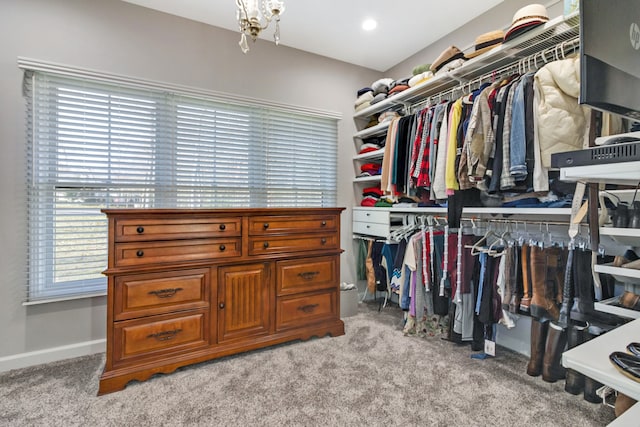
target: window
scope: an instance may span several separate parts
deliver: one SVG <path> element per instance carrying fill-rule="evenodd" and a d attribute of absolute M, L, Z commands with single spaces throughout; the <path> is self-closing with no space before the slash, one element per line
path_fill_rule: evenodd
<path fill-rule="evenodd" d="M 101 273 L 107 266 L 107 224 L 101 208 L 301 207 L 308 206 L 336 206 L 337 118 L 292 109 L 231 101 L 226 97 L 198 96 L 173 90 L 118 84 L 39 71 L 28 71 L 24 74 L 28 113 L 28 206 L 29 238 L 28 301 L 76 297 L 106 292 L 106 279 Z"/>

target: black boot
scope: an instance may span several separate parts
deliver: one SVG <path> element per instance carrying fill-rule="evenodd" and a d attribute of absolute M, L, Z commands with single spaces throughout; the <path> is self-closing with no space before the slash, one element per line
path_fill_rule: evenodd
<path fill-rule="evenodd" d="M 573 395 L 577 395 L 584 392 L 585 376 L 572 369 L 566 369 L 565 391 Z M 586 341 L 586 336 L 588 333 L 588 328 L 589 324 L 586 322 L 579 322 L 572 325 L 568 330 L 568 348 L 570 349 L 579 345 Z"/>
<path fill-rule="evenodd" d="M 585 376 L 583 398 L 587 401 L 593 403 L 602 403 L 602 399 L 596 394 L 597 390 L 604 386 L 603 384 L 589 377 Z M 585 342 L 595 337 L 591 333 L 587 332 L 585 334 Z"/>
<path fill-rule="evenodd" d="M 542 379 L 547 382 L 556 382 L 557 380 L 565 378 L 566 370 L 561 364 L 561 357 L 567 342 L 567 331 L 556 323 L 550 321 L 544 354 L 542 375 Z"/>
<path fill-rule="evenodd" d="M 583 396 L 586 401 L 593 403 L 602 403 L 602 399 L 596 393 L 599 388 L 603 387 L 603 384 L 597 381 L 585 376 L 584 387 L 584 394 Z"/>
<path fill-rule="evenodd" d="M 530 360 L 527 367 L 527 374 L 531 376 L 537 376 L 541 375 L 544 355 L 549 323 L 549 321 L 540 321 L 539 319 L 531 318 L 531 334 L 530 338 L 531 348 L 531 353 Z"/>
<path fill-rule="evenodd" d="M 583 318 L 594 311 L 594 288 L 593 278 L 591 270 L 591 252 L 584 250 L 576 250 L 574 254 L 573 266 L 574 282 L 574 297 L 573 306 L 571 311 L 576 314 L 575 318 Z"/>

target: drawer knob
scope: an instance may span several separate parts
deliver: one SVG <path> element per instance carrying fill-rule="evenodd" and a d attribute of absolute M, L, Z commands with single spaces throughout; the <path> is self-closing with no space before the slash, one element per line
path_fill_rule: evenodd
<path fill-rule="evenodd" d="M 322 227 L 324 227 L 328 224 L 327 223 L 326 221 L 322 221 L 321 224 Z"/>
<path fill-rule="evenodd" d="M 138 226 L 136 230 L 138 232 L 136 233 L 142 234 L 144 231 L 144 227 L 140 226 Z"/>
<path fill-rule="evenodd" d="M 308 304 L 306 305 L 300 306 L 296 309 L 305 313 L 312 313 L 318 305 L 319 304 Z"/>
<path fill-rule="evenodd" d="M 173 330 L 164 331 L 148 335 L 147 338 L 154 338 L 159 341 L 167 341 L 173 339 L 179 333 L 183 330 L 178 328 Z"/>
<path fill-rule="evenodd" d="M 225 304 L 226 303 L 223 302 L 219 303 L 219 307 L 220 309 L 224 309 L 225 308 Z"/>
<path fill-rule="evenodd" d="M 302 279 L 307 280 L 312 280 L 315 276 L 319 274 L 319 272 L 317 271 L 311 271 L 307 272 L 302 272 L 298 274 Z"/>
<path fill-rule="evenodd" d="M 323 245 L 326 244 L 327 241 L 326 238 L 322 238 L 321 240 L 321 244 Z"/>
<path fill-rule="evenodd" d="M 158 296 L 156 297 L 163 298 L 168 298 L 172 297 L 179 291 L 183 290 L 183 288 L 178 287 L 176 288 L 169 288 L 157 290 L 149 291 L 148 294 Z"/>
<path fill-rule="evenodd" d="M 226 248 L 227 247 L 223 244 L 222 243 L 219 247 L 220 252 L 221 251 L 224 251 Z"/>
<path fill-rule="evenodd" d="M 264 241 L 263 246 L 265 249 L 269 247 L 269 243 L 268 242 L 265 242 Z"/>
<path fill-rule="evenodd" d="M 144 256 L 144 251 L 142 250 L 138 250 L 136 253 L 137 256 L 140 257 Z"/>
<path fill-rule="evenodd" d="M 226 225 L 224 224 L 220 224 L 219 227 L 220 230 L 223 231 L 226 229 Z"/>
<path fill-rule="evenodd" d="M 264 222 L 263 227 L 265 230 L 269 228 L 269 223 L 265 223 Z"/>

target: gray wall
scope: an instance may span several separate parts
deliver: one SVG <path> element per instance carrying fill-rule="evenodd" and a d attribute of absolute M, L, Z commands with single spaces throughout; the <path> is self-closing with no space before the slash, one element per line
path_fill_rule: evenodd
<path fill-rule="evenodd" d="M 82 344 L 105 338 L 106 298 L 102 297 L 24 307 L 27 242 L 26 235 L 25 161 L 25 106 L 21 93 L 22 72 L 16 67 L 19 56 L 147 79 L 229 93 L 282 103 L 343 113 L 339 123 L 338 182 L 338 206 L 351 207 L 354 203 L 352 182 L 354 146 L 351 136 L 356 129 L 351 118 L 357 89 L 381 77 L 377 72 L 260 40 L 246 56 L 238 48 L 238 34 L 115 0 L 0 0 L 0 138 L 3 150 L 0 159 L 0 198 L 4 200 L 0 225 L 0 341 L 0 370 L 20 365 L 20 354 Z M 342 281 L 353 281 L 355 268 L 352 256 L 350 209 L 342 217 L 343 232 Z M 31 360 L 47 360 L 47 355 L 37 355 Z M 60 355 L 73 354 L 64 348 Z"/>
<path fill-rule="evenodd" d="M 338 206 L 348 207 L 342 218 L 342 281 L 355 281 L 354 243 L 351 238 L 351 207 L 360 200 L 354 196 L 352 158 L 355 153 L 352 137 L 355 127 L 351 118 L 356 90 L 383 76 L 398 78 L 408 75 L 413 66 L 431 61 L 447 46 L 453 44 L 463 49 L 471 44 L 477 35 L 495 28 L 507 27 L 516 9 L 529 2 L 521 0 L 509 0 L 383 74 L 260 40 L 248 55 L 243 55 L 237 46 L 238 34 L 146 9 L 116 0 L 0 0 L 0 139 L 3 150 L 0 160 L 0 198 L 4 200 L 0 225 L 0 353 L 0 370 L 82 354 L 88 351 L 100 351 L 105 334 L 106 302 L 104 297 L 59 302 L 25 307 L 22 303 L 25 292 L 26 276 L 25 109 L 21 91 L 22 73 L 15 62 L 19 56 L 147 79 L 247 96 L 281 103 L 340 112 L 344 118 L 339 122 L 338 179 Z M 552 17 L 561 14 L 561 8 L 549 9 Z"/>

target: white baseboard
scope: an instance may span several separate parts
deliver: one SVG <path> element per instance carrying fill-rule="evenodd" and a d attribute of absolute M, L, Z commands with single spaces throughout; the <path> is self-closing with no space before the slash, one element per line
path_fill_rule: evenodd
<path fill-rule="evenodd" d="M 104 352 L 106 349 L 106 339 L 101 339 L 97 340 L 89 341 L 41 350 L 2 357 L 0 357 L 0 372 L 23 368 L 56 361 Z"/>

